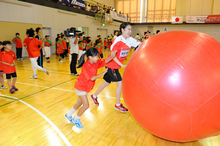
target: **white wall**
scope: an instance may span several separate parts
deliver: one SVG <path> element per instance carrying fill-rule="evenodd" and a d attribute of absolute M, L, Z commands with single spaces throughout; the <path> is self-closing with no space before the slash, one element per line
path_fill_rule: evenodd
<path fill-rule="evenodd" d="M 25 23 L 42 24 L 42 27 L 47 27 L 51 28 L 52 32 L 52 35 L 51 40 L 54 42 L 55 39 L 57 34 L 62 32 L 68 28 L 71 27 L 89 27 L 89 34 L 92 38 L 93 40 L 96 39 L 97 33 L 97 28 L 102 28 L 101 23 L 101 22 L 95 20 L 94 17 L 90 17 L 76 13 L 71 13 L 77 15 L 75 16 L 58 12 L 58 9 L 46 7 L 38 5 L 27 3 L 33 6 L 29 7 L 25 6 L 23 6 L 15 4 L 0 2 L 0 21 L 4 21 L 15 22 Z M 108 29 L 108 35 L 113 34 L 113 31 L 118 29 L 120 24 L 121 23 L 115 22 L 111 25 L 107 25 L 103 28 Z M 53 49 L 52 52 L 56 52 Z M 22 33 L 26 33 L 24 32 L 19 32 Z M 3 27 L 5 26 L 0 26 Z"/>
<path fill-rule="evenodd" d="M 151 34 L 152 36 L 154 32 L 156 35 L 156 31 L 159 30 L 162 32 L 164 32 L 164 30 L 166 27 L 168 31 L 177 30 L 185 30 L 201 32 L 209 35 L 219 40 L 220 42 L 220 24 L 184 24 L 176 25 L 172 24 L 169 24 L 165 25 L 132 25 L 132 36 L 135 37 L 138 32 L 142 38 L 143 37 L 145 32 L 148 30 L 148 26 L 153 26 L 153 32 L 151 32 Z"/>

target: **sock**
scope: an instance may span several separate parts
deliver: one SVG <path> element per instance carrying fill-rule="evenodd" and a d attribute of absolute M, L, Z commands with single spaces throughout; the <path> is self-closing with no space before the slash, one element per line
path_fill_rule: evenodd
<path fill-rule="evenodd" d="M 68 118 L 69 116 L 73 116 L 71 115 L 77 110 L 73 108 L 71 108 L 71 109 L 67 114 Z"/>
<path fill-rule="evenodd" d="M 120 103 L 121 104 L 116 104 L 116 106 L 120 106 L 122 104 Z"/>
<path fill-rule="evenodd" d="M 73 118 L 77 119 L 80 119 L 80 116 L 77 115 Z"/>

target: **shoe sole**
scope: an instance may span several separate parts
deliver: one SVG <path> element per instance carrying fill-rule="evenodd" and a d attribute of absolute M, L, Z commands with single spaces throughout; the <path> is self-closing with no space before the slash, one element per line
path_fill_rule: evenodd
<path fill-rule="evenodd" d="M 78 127 L 74 121 L 73 119 L 73 122 L 77 128 L 82 129 L 84 127 Z"/>
<path fill-rule="evenodd" d="M 97 105 L 98 105 L 100 104 L 96 104 L 92 98 L 91 99 L 91 95 L 90 98 L 96 106 Z"/>

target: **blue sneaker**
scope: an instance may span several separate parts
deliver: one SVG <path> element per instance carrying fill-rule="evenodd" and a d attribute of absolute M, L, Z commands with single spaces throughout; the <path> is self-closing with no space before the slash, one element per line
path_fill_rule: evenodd
<path fill-rule="evenodd" d="M 66 113 L 65 117 L 68 121 L 69 120 L 70 123 L 73 124 L 74 124 L 72 116 L 70 116 L 68 117 Z"/>
<path fill-rule="evenodd" d="M 83 126 L 80 120 L 81 119 L 77 119 L 73 118 L 73 121 L 77 128 L 83 128 Z"/>

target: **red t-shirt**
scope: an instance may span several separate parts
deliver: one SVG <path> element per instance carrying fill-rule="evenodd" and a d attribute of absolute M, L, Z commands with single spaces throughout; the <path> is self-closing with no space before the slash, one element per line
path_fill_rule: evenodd
<path fill-rule="evenodd" d="M 123 36 L 121 35 L 115 39 L 113 45 L 112 43 L 111 49 L 112 51 L 117 50 L 116 56 L 115 57 L 122 63 L 123 63 L 127 56 L 130 50 L 131 46 L 135 47 L 139 45 L 140 43 L 140 42 L 131 37 L 130 37 L 125 40 Z M 113 69 L 120 69 L 121 67 L 121 66 L 117 64 L 114 60 L 112 60 L 106 64 L 107 67 Z M 111 54 L 109 54 L 108 56 L 109 58 Z"/>
<path fill-rule="evenodd" d="M 107 46 L 107 42 L 105 40 L 104 42 L 104 46 Z"/>
<path fill-rule="evenodd" d="M 15 63 L 12 61 L 16 60 L 16 56 L 14 52 L 11 50 L 9 51 L 3 51 L 2 54 L 2 62 L 4 62 L 12 64 Z M 5 74 L 8 74 L 16 72 L 15 65 L 13 66 L 3 64 L 3 70 Z"/>
<path fill-rule="evenodd" d="M 23 42 L 25 47 L 26 46 L 27 46 L 27 50 L 29 57 L 29 58 L 33 58 L 41 56 L 40 55 L 40 49 L 38 48 L 39 44 L 41 46 L 43 42 L 42 42 L 35 38 L 29 37 L 27 38 L 25 38 Z"/>
<path fill-rule="evenodd" d="M 150 36 L 148 34 L 145 34 L 146 41 Z"/>
<path fill-rule="evenodd" d="M 81 91 L 90 92 L 93 88 L 95 84 L 95 79 L 93 82 L 91 79 L 92 77 L 97 75 L 98 68 L 104 67 L 105 65 L 105 61 L 104 59 L 100 59 L 96 62 L 98 63 L 92 64 L 87 60 L 83 65 L 81 73 L 77 79 L 75 83 L 75 84 L 74 88 Z"/>
<path fill-rule="evenodd" d="M 57 54 L 62 54 L 63 52 L 63 46 L 61 42 L 59 40 L 57 43 Z"/>
<path fill-rule="evenodd" d="M 63 49 L 66 50 L 67 48 L 66 41 L 63 39 L 62 41 Z"/>
<path fill-rule="evenodd" d="M 3 71 L 3 65 L 5 65 L 1 63 L 2 59 L 3 50 L 2 52 L 0 49 L 0 71 Z"/>
<path fill-rule="evenodd" d="M 16 48 L 22 48 L 22 42 L 20 38 L 21 37 L 16 37 L 12 40 L 16 43 Z"/>

